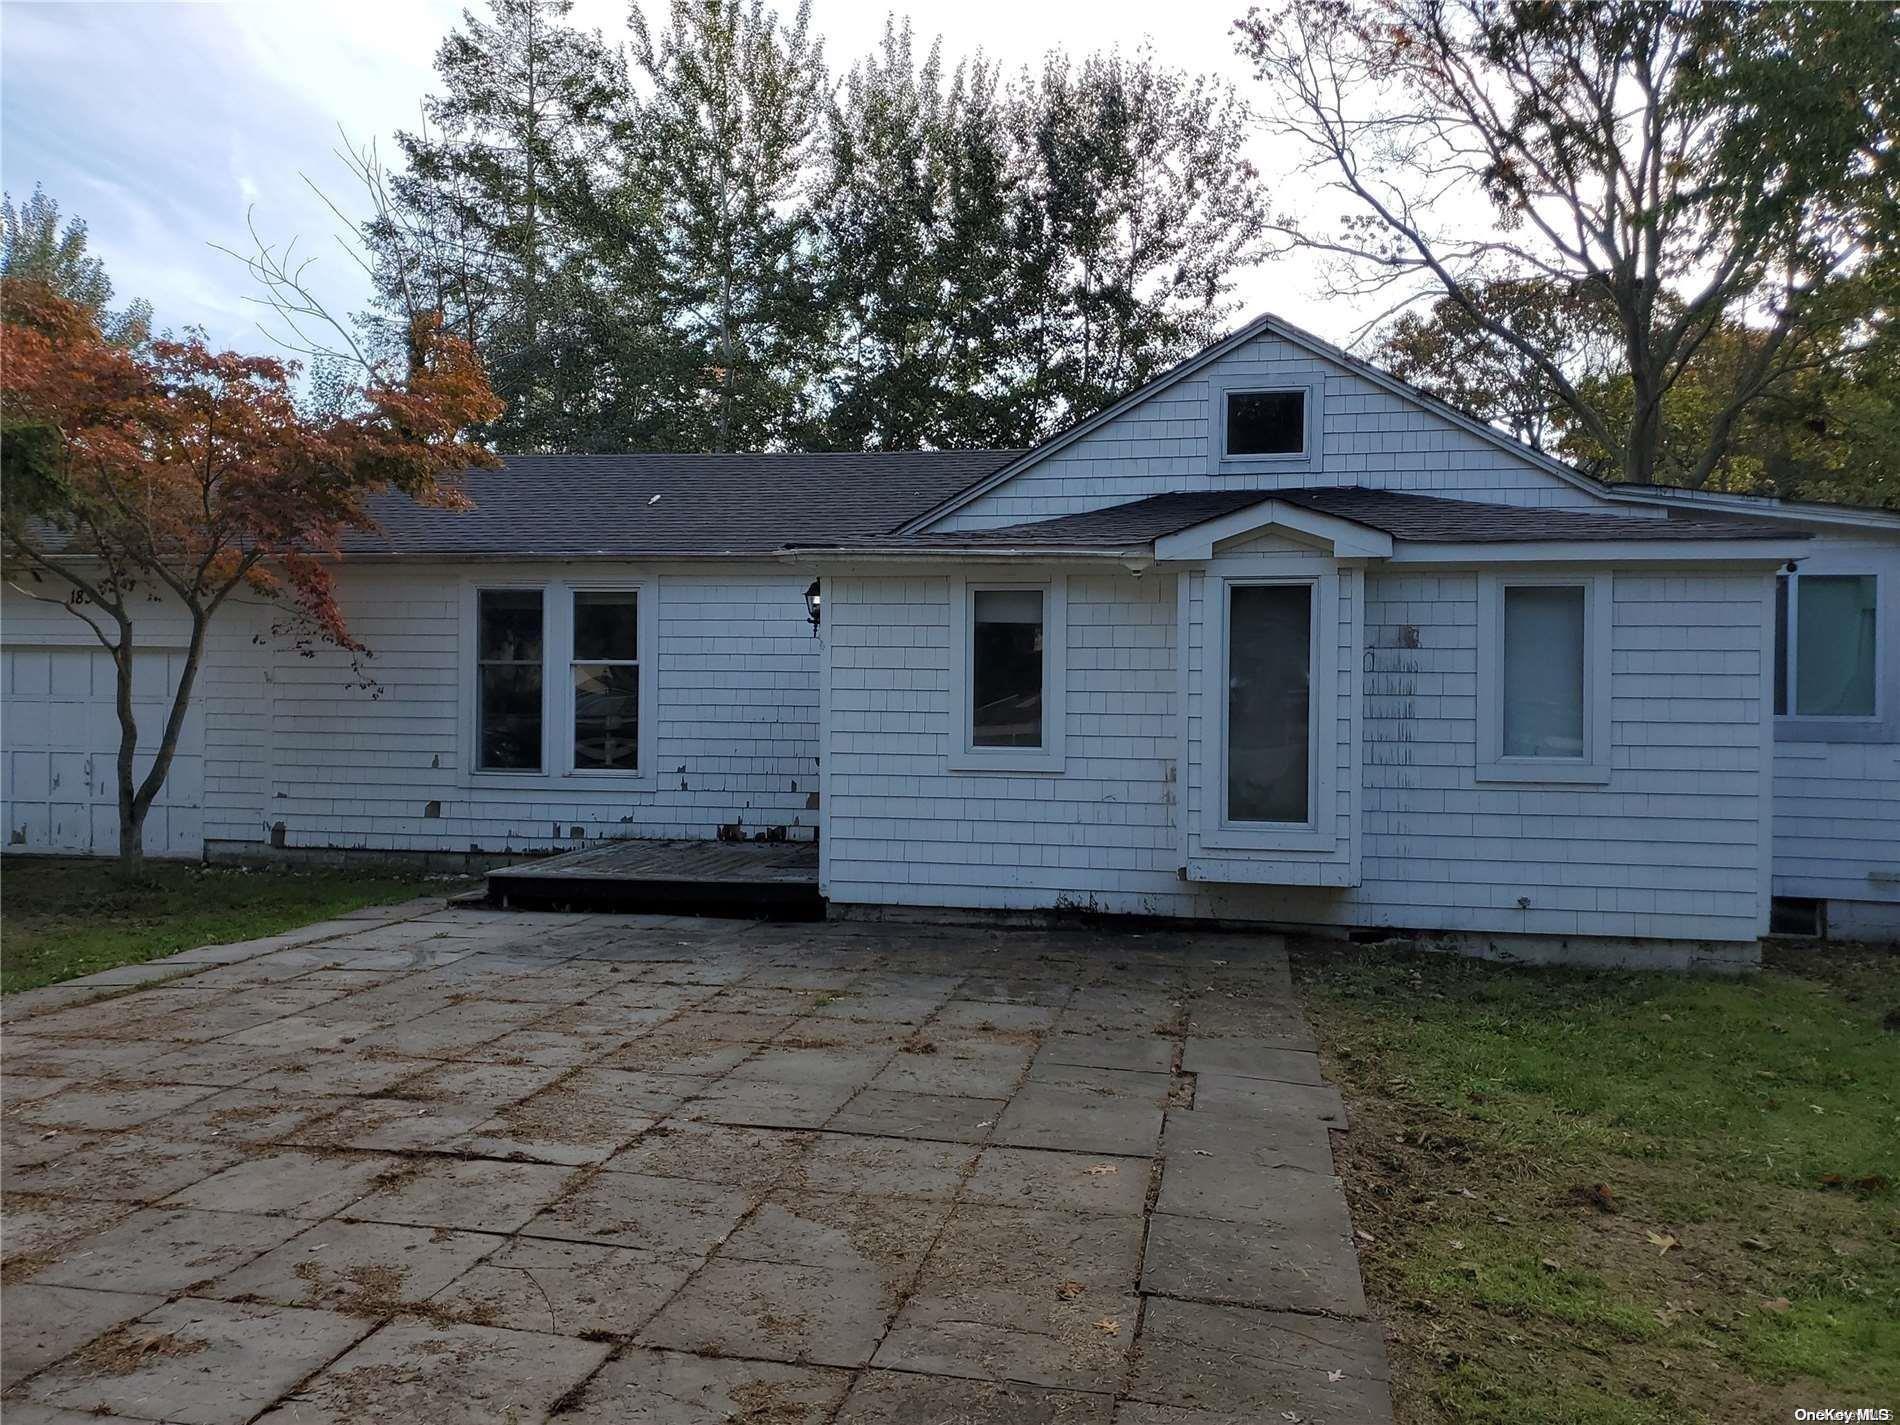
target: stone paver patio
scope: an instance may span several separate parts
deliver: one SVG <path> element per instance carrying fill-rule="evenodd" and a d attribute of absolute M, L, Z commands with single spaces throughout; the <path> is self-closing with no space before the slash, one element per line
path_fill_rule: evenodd
<path fill-rule="evenodd" d="M 1277 938 L 491 913 L 410 905 L 123 970 L 4 1001 L 4 1414 L 9 1425 L 134 1420 L 220 1425 L 377 1421 L 650 1425 L 983 1425 L 1251 1425 L 1262 1420 L 1371 1425 L 1391 1419 L 1383 1340 L 1368 1316 L 1328 1134 L 1345 1125 L 1338 1095 L 1323 1082 Z"/>

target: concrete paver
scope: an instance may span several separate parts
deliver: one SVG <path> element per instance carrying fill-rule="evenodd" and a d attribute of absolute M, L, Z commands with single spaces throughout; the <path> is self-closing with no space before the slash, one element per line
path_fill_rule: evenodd
<path fill-rule="evenodd" d="M 0 1411 L 26 1425 L 117 1419 L 193 1422 L 484 1421 L 696 1425 L 747 1417 L 795 1425 L 1229 1425 L 1261 1419 L 1378 1423 L 1391 1418 L 1383 1342 L 1366 1309 L 1329 1138 L 1346 1116 L 1323 1077 L 1276 937 L 1048 932 L 841 923 L 795 926 L 657 916 L 524 915 L 409 907 L 171 958 L 144 974 L 6 1001 L 6 1381 Z"/>

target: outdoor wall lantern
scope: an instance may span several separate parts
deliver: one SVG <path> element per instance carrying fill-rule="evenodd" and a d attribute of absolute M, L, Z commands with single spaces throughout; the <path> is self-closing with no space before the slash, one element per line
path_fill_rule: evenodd
<path fill-rule="evenodd" d="M 821 604 L 822 598 L 820 582 L 815 577 L 804 594 L 808 619 L 813 629 L 814 637 L 818 633 L 821 620 Z"/>

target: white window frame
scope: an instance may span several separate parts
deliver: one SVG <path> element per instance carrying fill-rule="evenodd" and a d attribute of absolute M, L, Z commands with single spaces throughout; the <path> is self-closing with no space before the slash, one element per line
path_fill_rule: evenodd
<path fill-rule="evenodd" d="M 1267 380 L 1230 375 L 1209 381 L 1210 410 L 1208 415 L 1215 473 L 1239 474 L 1254 470 L 1316 467 L 1320 460 L 1322 443 L 1324 383 L 1319 380 Z M 1280 394 L 1296 392 L 1304 396 L 1303 448 L 1297 452 L 1229 454 L 1227 421 L 1229 397 L 1236 394 Z"/>
<path fill-rule="evenodd" d="M 1480 782 L 1567 784 L 1605 784 L 1611 778 L 1611 658 L 1613 603 L 1613 576 L 1603 573 L 1576 574 L 1481 574 L 1478 587 L 1477 678 L 1478 682 L 1476 780 Z M 1580 758 L 1515 756 L 1503 755 L 1504 590 L 1527 587 L 1581 588 L 1584 592 L 1584 660 L 1583 678 L 1584 752 Z"/>
<path fill-rule="evenodd" d="M 948 764 L 950 771 L 1058 775 L 1065 767 L 1066 679 L 1066 576 L 1054 575 L 1037 578 L 980 578 L 954 575 L 950 580 L 952 733 Z M 1035 590 L 1043 594 L 1044 629 L 1043 650 L 1043 746 L 1035 748 L 979 747 L 973 741 L 974 598 L 978 592 Z"/>
<path fill-rule="evenodd" d="M 1202 703 L 1210 741 L 1204 745 L 1203 756 L 1209 780 L 1201 789 L 1201 846 L 1218 850 L 1332 853 L 1339 850 L 1334 795 L 1336 777 L 1338 613 L 1336 572 L 1315 570 L 1311 573 L 1209 573 L 1205 580 L 1203 619 L 1213 643 L 1203 651 L 1208 678 Z M 1296 585 L 1310 587 L 1308 763 L 1308 818 L 1302 823 L 1237 822 L 1228 817 L 1228 713 L 1231 595 L 1233 587 Z"/>
<path fill-rule="evenodd" d="M 490 786 L 516 786 L 548 779 L 553 765 L 550 756 L 551 693 L 548 676 L 554 601 L 544 580 L 496 579 L 469 583 L 465 590 L 462 645 L 466 651 L 462 719 L 464 766 L 471 778 Z M 536 592 L 542 600 L 542 677 L 541 740 L 539 764 L 535 769 L 488 768 L 481 764 L 481 682 L 480 601 L 484 592 Z"/>
<path fill-rule="evenodd" d="M 531 787 L 564 790 L 615 790 L 646 793 L 657 789 L 657 693 L 660 651 L 657 635 L 661 588 L 657 577 L 483 578 L 465 580 L 461 624 L 463 678 L 459 721 L 463 772 L 467 786 L 492 789 Z M 573 728 L 575 705 L 571 668 L 574 662 L 573 611 L 576 592 L 634 592 L 637 597 L 639 711 L 637 765 L 633 770 L 578 768 L 574 765 Z M 479 698 L 480 694 L 479 599 L 482 590 L 537 590 L 543 597 L 543 685 L 541 770 L 510 771 L 480 767 Z"/>
<path fill-rule="evenodd" d="M 658 594 L 653 581 L 636 579 L 588 579 L 564 582 L 561 606 L 564 623 L 562 685 L 557 698 L 562 708 L 562 776 L 575 784 L 594 781 L 613 786 L 653 787 L 657 782 L 656 751 L 653 730 L 657 715 L 653 666 L 658 650 L 656 609 Z M 636 767 L 631 770 L 576 767 L 574 725 L 577 704 L 572 670 L 577 662 L 623 662 L 619 660 L 576 659 L 572 622 L 576 594 L 588 593 L 629 593 L 636 597 L 637 736 Z"/>
<path fill-rule="evenodd" d="M 1788 700 L 1788 712 L 1773 712 L 1778 739 L 1823 741 L 1859 732 L 1861 741 L 1884 730 L 1894 711 L 1892 691 L 1889 687 L 1887 586 L 1880 571 L 1872 568 L 1803 568 L 1776 572 L 1777 590 L 1781 579 L 1787 579 L 1788 609 L 1786 647 L 1780 650 Z M 1873 712 L 1869 714 L 1802 714 L 1797 711 L 1798 615 L 1801 581 L 1816 578 L 1873 578 L 1875 609 Z M 1773 709 L 1773 673 L 1771 669 L 1769 708 Z"/>

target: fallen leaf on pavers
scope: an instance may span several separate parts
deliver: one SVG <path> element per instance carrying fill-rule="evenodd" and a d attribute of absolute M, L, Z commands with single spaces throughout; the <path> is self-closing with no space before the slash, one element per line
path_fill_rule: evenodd
<path fill-rule="evenodd" d="M 1762 1309 L 1777 1314 L 1783 1314 L 1791 1309 L 1792 1302 L 1784 1296 L 1762 1301 Z"/>
<path fill-rule="evenodd" d="M 1344 1373 L 1339 1370 L 1329 1370 L 1327 1373 L 1327 1379 L 1329 1383 L 1337 1383 L 1343 1380 Z"/>
<path fill-rule="evenodd" d="M 1119 1166 L 1112 1164 L 1096 1164 L 1086 1168 L 1086 1175 L 1093 1177 L 1099 1177 L 1119 1173 Z"/>
<path fill-rule="evenodd" d="M 1116 1334 L 1119 1330 L 1119 1323 L 1117 1319 L 1104 1317 L 1093 1323 L 1095 1328 L 1109 1334 Z"/>
<path fill-rule="evenodd" d="M 1670 1250 L 1680 1245 L 1678 1239 L 1673 1235 L 1650 1230 L 1645 1233 L 1646 1240 L 1659 1248 L 1661 1254 L 1665 1254 Z"/>
<path fill-rule="evenodd" d="M 1085 1288 L 1079 1281 L 1065 1281 L 1057 1289 L 1056 1293 L 1059 1299 L 1066 1301 L 1076 1300 L 1084 1294 Z"/>
<path fill-rule="evenodd" d="M 1209 1150 L 1201 1150 L 1197 1149 L 1192 1151 L 1194 1155 L 1210 1157 L 1217 1156 Z"/>

